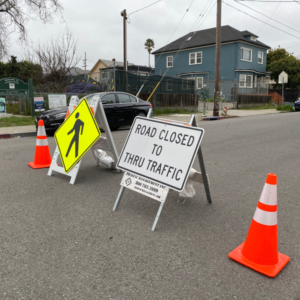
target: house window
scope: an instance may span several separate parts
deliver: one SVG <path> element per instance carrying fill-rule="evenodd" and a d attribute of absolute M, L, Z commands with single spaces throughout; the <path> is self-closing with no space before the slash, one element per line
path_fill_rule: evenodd
<path fill-rule="evenodd" d="M 259 50 L 258 55 L 258 61 L 256 61 L 260 64 L 263 64 L 263 52 L 260 52 Z"/>
<path fill-rule="evenodd" d="M 95 75 L 94 80 L 97 81 L 97 76 L 96 77 Z"/>
<path fill-rule="evenodd" d="M 102 79 L 109 79 L 109 73 L 106 71 L 102 72 L 102 76 L 101 74 Z"/>
<path fill-rule="evenodd" d="M 193 53 L 190 53 L 189 56 L 189 64 L 191 65 L 198 64 L 202 64 L 202 52 L 197 52 Z"/>
<path fill-rule="evenodd" d="M 254 41 L 258 40 L 257 39 L 256 37 L 252 36 L 251 35 L 251 40 Z"/>
<path fill-rule="evenodd" d="M 246 75 L 242 74 L 240 75 L 239 86 L 241 88 L 252 88 L 253 84 L 253 76 L 251 75 Z"/>
<path fill-rule="evenodd" d="M 252 50 L 247 48 L 241 48 L 241 60 L 246 61 L 247 61 L 251 62 L 252 60 Z"/>
<path fill-rule="evenodd" d="M 173 89 L 173 81 L 171 80 L 167 80 L 166 83 L 166 90 L 168 91 L 172 91 Z"/>
<path fill-rule="evenodd" d="M 183 79 L 182 82 L 182 88 L 183 90 L 187 90 L 188 88 L 188 86 L 187 88 L 188 84 L 187 80 Z"/>
<path fill-rule="evenodd" d="M 188 80 L 187 83 L 187 89 L 194 89 L 194 87 L 195 77 L 191 77 L 186 79 Z"/>
<path fill-rule="evenodd" d="M 167 56 L 167 68 L 173 67 L 173 56 Z"/>
<path fill-rule="evenodd" d="M 203 77 L 197 77 L 196 82 L 196 89 L 202 89 L 203 87 Z"/>

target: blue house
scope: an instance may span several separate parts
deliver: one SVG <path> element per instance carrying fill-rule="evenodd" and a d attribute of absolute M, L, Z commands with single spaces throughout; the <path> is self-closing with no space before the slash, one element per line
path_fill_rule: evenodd
<path fill-rule="evenodd" d="M 180 77 L 184 79 L 191 79 L 195 80 L 195 86 L 196 90 L 200 90 L 207 81 L 214 80 L 215 70 L 216 28 L 211 28 L 190 33 L 153 52 L 155 56 L 155 74 L 162 75 L 167 71 L 167 76 Z M 258 36 L 248 31 L 240 31 L 230 26 L 221 26 L 221 52 L 220 79 L 226 81 L 234 82 L 236 87 L 240 90 L 245 89 L 249 90 L 257 88 L 267 75 L 266 68 L 267 50 L 271 48 L 267 45 L 257 40 Z M 167 84 L 172 88 L 171 78 Z"/>

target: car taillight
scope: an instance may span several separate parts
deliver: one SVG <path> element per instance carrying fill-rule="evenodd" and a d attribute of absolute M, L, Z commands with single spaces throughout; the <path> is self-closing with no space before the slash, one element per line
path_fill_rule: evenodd
<path fill-rule="evenodd" d="M 150 107 L 152 108 L 152 104 L 149 102 Z"/>

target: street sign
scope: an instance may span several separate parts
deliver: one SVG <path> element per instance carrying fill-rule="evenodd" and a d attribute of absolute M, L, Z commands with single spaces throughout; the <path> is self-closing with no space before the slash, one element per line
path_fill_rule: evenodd
<path fill-rule="evenodd" d="M 44 98 L 42 97 L 34 97 L 35 110 L 36 112 L 39 111 L 45 111 L 44 100 Z"/>
<path fill-rule="evenodd" d="M 284 84 L 288 83 L 288 74 L 283 71 L 282 71 L 278 77 L 278 83 L 280 84 L 284 83 Z"/>
<path fill-rule="evenodd" d="M 21 80 L 16 78 L 11 77 L 7 77 L 0 80 L 0 95 L 28 95 L 28 93 L 29 85 Z"/>
<path fill-rule="evenodd" d="M 53 109 L 67 106 L 67 102 L 66 95 L 64 94 L 49 94 L 48 97 L 49 109 Z"/>
<path fill-rule="evenodd" d="M 101 133 L 93 114 L 85 97 L 70 115 L 59 128 L 55 133 L 55 137 L 56 143 L 58 147 L 61 159 L 65 172 L 67 173 L 80 161 L 83 156 L 93 145 L 98 139 L 101 135 Z"/>
<path fill-rule="evenodd" d="M 5 98 L 0 98 L 0 113 L 6 113 L 6 109 Z"/>
<path fill-rule="evenodd" d="M 129 133 L 121 154 L 117 163 L 117 167 L 125 171 L 131 172 L 138 175 L 159 183 L 177 191 L 183 190 L 196 155 L 201 143 L 204 133 L 204 129 L 199 128 L 176 123 L 172 123 L 155 119 L 136 117 Z"/>

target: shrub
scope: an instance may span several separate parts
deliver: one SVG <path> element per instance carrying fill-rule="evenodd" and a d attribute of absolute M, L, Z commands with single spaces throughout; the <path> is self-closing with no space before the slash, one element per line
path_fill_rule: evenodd
<path fill-rule="evenodd" d="M 79 82 L 81 83 L 76 83 L 67 87 L 67 93 L 74 94 L 80 93 L 83 94 L 88 93 L 92 93 L 103 92 L 102 88 L 95 84 L 87 82 Z"/>

